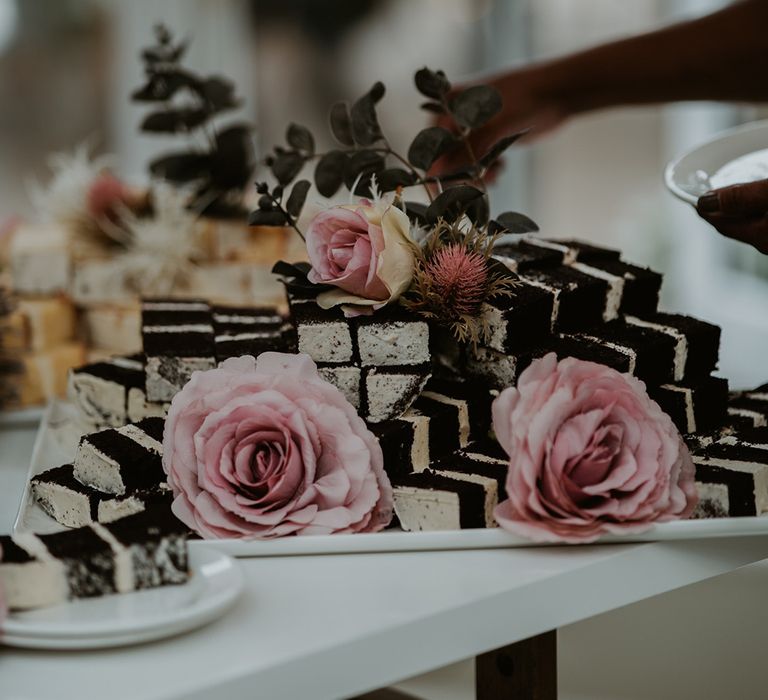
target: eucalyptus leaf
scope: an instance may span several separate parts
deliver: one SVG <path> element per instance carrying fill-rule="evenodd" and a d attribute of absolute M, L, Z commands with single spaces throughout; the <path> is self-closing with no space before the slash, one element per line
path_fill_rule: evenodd
<path fill-rule="evenodd" d="M 319 160 L 315 170 L 314 176 L 315 184 L 319 193 L 324 197 L 333 197 L 344 182 L 344 175 L 346 163 L 348 158 L 347 154 L 339 150 L 332 150 L 327 153 Z"/>
<path fill-rule="evenodd" d="M 432 101 L 428 101 L 421 104 L 420 108 L 426 111 L 431 112 L 437 114 L 445 114 L 446 110 L 444 106 L 440 103 Z"/>
<path fill-rule="evenodd" d="M 235 87 L 233 83 L 225 78 L 217 76 L 213 76 L 202 81 L 198 81 L 193 87 L 207 103 L 210 107 L 211 113 L 217 113 L 226 110 L 236 108 L 242 105 L 242 101 L 238 99 L 235 94 Z"/>
<path fill-rule="evenodd" d="M 410 171 L 400 168 L 388 168 L 381 171 L 377 174 L 377 181 L 378 189 L 382 192 L 390 192 L 396 190 L 400 187 L 408 187 L 413 185 L 416 181 L 415 175 Z"/>
<path fill-rule="evenodd" d="M 208 154 L 188 153 L 171 153 L 159 157 L 151 161 L 149 168 L 152 175 L 176 183 L 187 183 L 205 176 L 210 166 Z"/>
<path fill-rule="evenodd" d="M 307 180 L 303 179 L 296 182 L 293 187 L 286 203 L 285 207 L 287 211 L 294 219 L 298 218 L 304 205 L 311 183 Z"/>
<path fill-rule="evenodd" d="M 517 141 L 521 137 L 528 132 L 527 128 L 526 130 L 515 133 L 504 137 L 498 141 L 479 159 L 479 163 L 484 167 L 489 167 L 495 163 L 505 150 Z"/>
<path fill-rule="evenodd" d="M 385 167 L 385 159 L 380 153 L 370 150 L 361 150 L 353 153 L 346 162 L 344 173 L 344 183 L 349 190 L 358 195 L 367 196 L 371 194 L 370 186 L 372 175 L 378 175 Z"/>
<path fill-rule="evenodd" d="M 140 125 L 142 131 L 153 133 L 174 133 L 192 130 L 205 122 L 210 115 L 208 109 L 198 108 L 180 108 L 157 112 L 153 112 L 147 115 Z"/>
<path fill-rule="evenodd" d="M 351 107 L 350 114 L 352 134 L 356 143 L 363 146 L 369 146 L 380 140 L 383 135 L 379 125 L 375 107 L 385 93 L 384 83 L 378 82 L 373 85 L 369 92 L 355 102 Z"/>
<path fill-rule="evenodd" d="M 494 234 L 504 232 L 515 234 L 533 233 L 539 230 L 538 225 L 525 215 L 517 212 L 505 212 L 495 217 L 492 222 L 491 231 Z"/>
<path fill-rule="evenodd" d="M 435 224 L 440 219 L 453 222 L 466 213 L 475 221 L 483 218 L 476 215 L 482 213 L 483 206 L 479 203 L 485 200 L 485 194 L 476 187 L 469 185 L 459 185 L 445 190 L 434 199 L 426 210 L 425 217 L 429 224 Z"/>
<path fill-rule="evenodd" d="M 420 225 L 426 225 L 427 223 L 426 213 L 428 208 L 426 204 L 419 202 L 407 201 L 404 202 L 406 214 L 407 214 L 410 220 Z"/>
<path fill-rule="evenodd" d="M 502 109 L 502 100 L 500 94 L 495 88 L 485 85 L 477 85 L 465 89 L 450 98 L 449 103 L 449 108 L 457 123 L 466 128 L 478 128 L 487 122 Z"/>
<path fill-rule="evenodd" d="M 280 184 L 285 185 L 289 184 L 300 172 L 305 162 L 305 158 L 301 154 L 294 152 L 286 152 L 275 156 L 271 169 L 273 174 Z"/>
<path fill-rule="evenodd" d="M 329 121 L 331 130 L 333 135 L 340 144 L 347 146 L 354 146 L 354 139 L 352 131 L 349 105 L 345 102 L 337 102 L 331 108 L 329 115 Z"/>
<path fill-rule="evenodd" d="M 314 155 L 315 147 L 314 138 L 309 130 L 305 127 L 292 122 L 287 128 L 286 139 L 289 145 L 296 149 L 305 153 L 311 156 Z"/>
<path fill-rule="evenodd" d="M 248 219 L 248 225 L 253 226 L 284 226 L 288 223 L 283 212 L 276 210 L 266 211 L 258 209 L 250 212 Z"/>
<path fill-rule="evenodd" d="M 433 71 L 425 67 L 417 71 L 414 77 L 416 87 L 420 93 L 427 97 L 437 100 L 441 100 L 446 93 L 450 90 L 451 86 L 442 70 Z"/>
<path fill-rule="evenodd" d="M 412 165 L 423 170 L 428 170 L 434 162 L 456 144 L 456 138 L 448 130 L 438 126 L 432 126 L 421 130 L 414 139 L 409 148 L 407 158 Z"/>

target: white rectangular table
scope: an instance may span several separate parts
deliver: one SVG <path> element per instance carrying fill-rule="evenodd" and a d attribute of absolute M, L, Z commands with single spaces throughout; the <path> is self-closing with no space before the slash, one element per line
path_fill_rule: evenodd
<path fill-rule="evenodd" d="M 35 652 L 0 648 L 0 697 L 4 700 L 38 700 L 76 697 L 80 700 L 215 698 L 219 700 L 247 698 L 341 698 L 386 685 L 664 592 L 700 581 L 768 557 L 768 536 L 674 543 L 526 549 L 253 559 L 242 561 L 248 580 L 246 595 L 231 612 L 215 624 L 181 637 L 141 646 L 93 652 Z M 29 456 L 34 429 L 0 430 L 0 514 L 2 531 L 10 529 Z"/>

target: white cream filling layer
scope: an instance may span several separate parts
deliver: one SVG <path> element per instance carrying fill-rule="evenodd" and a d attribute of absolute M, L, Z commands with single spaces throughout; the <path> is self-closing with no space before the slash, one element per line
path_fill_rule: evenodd
<path fill-rule="evenodd" d="M 114 556 L 114 579 L 115 587 L 118 593 L 126 593 L 135 590 L 135 577 L 133 567 L 133 561 L 130 550 L 120 543 L 109 530 L 99 523 L 95 523 L 91 526 L 95 533 L 110 545 Z"/>
<path fill-rule="evenodd" d="M 280 334 L 279 331 L 274 330 L 270 331 L 250 332 L 234 334 L 224 334 L 215 336 L 215 342 L 234 341 L 242 341 L 269 338 L 279 338 Z"/>
<path fill-rule="evenodd" d="M 57 522 L 67 527 L 76 528 L 84 526 L 91 522 L 90 499 L 85 494 L 74 491 L 59 484 L 48 482 L 33 482 L 31 488 L 33 496 L 40 506 Z"/>
<path fill-rule="evenodd" d="M 553 307 L 550 328 L 553 330 L 556 324 L 559 314 L 560 295 L 561 291 L 560 289 L 549 285 L 539 280 L 525 276 L 525 281 L 552 294 L 553 298 Z"/>
<path fill-rule="evenodd" d="M 143 333 L 206 333 L 213 334 L 213 326 L 209 324 L 183 324 L 181 325 L 167 325 L 145 326 L 142 329 Z"/>
<path fill-rule="evenodd" d="M 393 417 L 393 411 L 396 407 L 403 411 L 408 405 L 399 406 L 405 398 L 415 399 L 426 382 L 428 377 L 421 378 L 417 376 L 408 374 L 400 374 L 378 373 L 372 370 L 366 378 L 366 386 L 368 398 L 368 414 L 367 419 L 372 422 L 379 422 Z"/>
<path fill-rule="evenodd" d="M 0 563 L 0 584 L 3 589 L 6 604 L 10 610 L 24 610 L 45 607 L 65 602 L 69 598 L 69 593 L 65 566 L 60 562 L 50 557 L 44 561 L 40 559 L 23 563 Z M 14 541 L 24 549 L 26 549 L 15 536 Z"/>
<path fill-rule="evenodd" d="M 731 415 L 749 418 L 753 420 L 754 427 L 764 427 L 768 426 L 768 420 L 766 416 L 756 411 L 741 408 L 729 407 L 727 410 L 728 414 Z"/>
<path fill-rule="evenodd" d="M 329 322 L 314 324 L 299 324 L 298 329 L 298 346 L 299 352 L 306 353 L 317 362 L 350 362 L 352 357 L 352 340 L 349 327 L 346 323 L 338 322 Z"/>
<path fill-rule="evenodd" d="M 400 418 L 412 424 L 413 428 L 413 441 L 411 447 L 411 464 L 413 472 L 420 472 L 429 467 L 430 459 L 429 443 L 430 421 L 430 417 L 409 411 Z"/>
<path fill-rule="evenodd" d="M 524 238 L 525 242 L 529 244 L 543 248 L 557 251 L 563 253 L 563 264 L 570 265 L 576 261 L 578 256 L 578 250 L 562 244 L 537 238 Z"/>
<path fill-rule="evenodd" d="M 469 443 L 470 427 L 468 404 L 464 400 L 451 397 L 436 392 L 428 391 L 424 391 L 421 395 L 434 401 L 455 407 L 457 410 L 459 425 L 459 443 L 460 447 L 464 447 Z"/>
<path fill-rule="evenodd" d="M 688 354 L 688 339 L 683 333 L 676 328 L 669 326 L 644 320 L 633 316 L 626 316 L 625 320 L 628 324 L 650 329 L 663 333 L 671 337 L 675 340 L 674 375 L 674 381 L 681 381 L 684 377 Z"/>
<path fill-rule="evenodd" d="M 229 315 L 221 314 L 213 314 L 213 319 L 215 323 L 232 324 L 246 324 L 269 323 L 276 324 L 282 322 L 282 317 L 274 315 L 261 315 L 233 314 Z"/>
<path fill-rule="evenodd" d="M 460 530 L 460 503 L 458 494 L 453 492 L 423 489 L 397 485 L 394 489 L 394 509 L 404 530 L 413 531 Z"/>
<path fill-rule="evenodd" d="M 121 495 L 125 493 L 125 486 L 123 482 L 119 463 L 99 450 L 86 439 L 83 439 L 78 446 L 74 461 L 74 475 L 77 480 L 86 485 L 106 493 Z"/>
<path fill-rule="evenodd" d="M 616 319 L 619 314 L 619 309 L 621 305 L 625 283 L 623 276 L 618 276 L 601 269 L 590 266 L 583 263 L 576 262 L 571 266 L 576 270 L 593 277 L 606 281 L 608 284 L 608 289 L 606 297 L 606 301 L 603 313 L 603 320 L 607 322 Z"/>
<path fill-rule="evenodd" d="M 176 302 L 152 302 L 144 301 L 141 308 L 146 311 L 209 311 L 210 307 L 207 303 L 185 302 L 180 301 Z"/>
<path fill-rule="evenodd" d="M 693 393 L 690 388 L 667 384 L 660 388 L 683 394 L 685 402 L 686 422 L 686 432 L 691 433 L 696 432 L 696 424 L 693 400 Z"/>
<path fill-rule="evenodd" d="M 335 386 L 356 409 L 359 409 L 360 399 L 360 387 L 361 371 L 359 368 L 350 366 L 344 367 L 319 367 L 318 370 L 319 375 Z"/>
<path fill-rule="evenodd" d="M 629 347 L 594 336 L 582 334 L 579 337 L 592 341 L 621 353 L 628 357 L 629 361 L 628 373 L 634 375 L 636 368 L 637 354 L 635 350 Z"/>
<path fill-rule="evenodd" d="M 495 527 L 496 523 L 493 514 L 494 509 L 498 503 L 498 485 L 496 480 L 486 476 L 465 472 L 446 470 L 435 470 L 435 473 L 451 479 L 477 484 L 483 487 L 485 492 L 484 517 L 486 527 Z"/>
<path fill-rule="evenodd" d="M 162 454 L 162 443 L 153 438 L 137 426 L 129 424 L 118 429 L 117 432 L 131 439 L 147 450 L 158 454 Z"/>
<path fill-rule="evenodd" d="M 68 380 L 68 398 L 75 404 L 86 419 L 98 425 L 118 426 L 125 423 L 126 415 L 126 392 L 123 386 L 113 381 L 105 380 L 85 372 L 70 372 Z"/>
<path fill-rule="evenodd" d="M 695 464 L 700 464 L 748 474 L 752 475 L 753 479 L 756 510 L 759 515 L 768 511 L 768 465 L 759 463 L 749 462 L 716 457 L 698 456 L 694 456 L 693 460 Z"/>
<path fill-rule="evenodd" d="M 363 365 L 376 366 L 398 364 L 420 364 L 429 362 L 430 358 L 429 343 L 429 328 L 427 324 L 421 321 L 416 322 L 395 321 L 379 324 L 361 326 L 358 330 L 358 343 L 361 361 Z"/>

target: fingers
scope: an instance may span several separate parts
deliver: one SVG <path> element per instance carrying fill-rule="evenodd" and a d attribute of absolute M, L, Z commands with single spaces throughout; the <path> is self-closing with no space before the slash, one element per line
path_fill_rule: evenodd
<path fill-rule="evenodd" d="M 742 219 L 737 219 L 717 214 L 701 215 L 723 235 L 729 238 L 743 242 L 753 246 L 762 253 L 768 254 L 768 215 Z"/>
<path fill-rule="evenodd" d="M 697 209 L 702 216 L 717 214 L 727 217 L 756 217 L 768 213 L 768 179 L 747 183 L 717 189 L 699 198 L 697 205 Z"/>

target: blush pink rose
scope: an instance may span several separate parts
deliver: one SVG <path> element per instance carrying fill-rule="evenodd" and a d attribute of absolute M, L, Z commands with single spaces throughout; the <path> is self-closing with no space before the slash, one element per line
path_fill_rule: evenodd
<path fill-rule="evenodd" d="M 679 433 L 669 417 L 648 396 L 642 381 L 604 366 L 571 358 L 558 361 L 553 353 L 532 363 L 520 376 L 517 388 L 506 388 L 493 403 L 494 432 L 511 459 L 506 484 L 509 499 L 498 505 L 494 516 L 503 528 L 538 541 L 590 542 L 606 533 L 640 532 L 654 523 L 689 517 L 697 502 L 693 462 Z"/>
<path fill-rule="evenodd" d="M 321 293 L 316 301 L 325 309 L 342 303 L 347 311 L 352 307 L 350 315 L 368 312 L 398 299 L 410 286 L 415 266 L 415 258 L 408 217 L 403 211 L 386 200 L 381 200 L 375 203 L 364 201 L 357 205 L 332 207 L 316 215 L 309 226 L 306 237 L 308 255 L 312 268 L 307 276 L 311 282 L 332 285 L 335 289 Z"/>
<path fill-rule="evenodd" d="M 186 524 L 205 538 L 266 538 L 275 536 L 368 532 L 385 528 L 392 516 L 392 490 L 384 469 L 380 444 L 340 391 L 320 377 L 309 356 L 266 352 L 255 359 L 250 356 L 228 359 L 219 368 L 195 373 L 171 404 L 165 427 L 163 465 L 174 493 L 173 512 Z"/>

